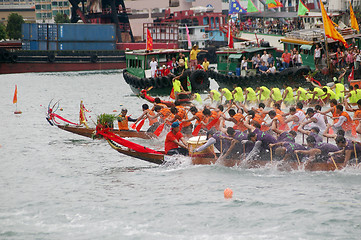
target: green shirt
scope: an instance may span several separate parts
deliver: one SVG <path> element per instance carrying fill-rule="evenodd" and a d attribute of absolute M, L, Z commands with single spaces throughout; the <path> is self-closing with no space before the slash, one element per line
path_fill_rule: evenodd
<path fill-rule="evenodd" d="M 216 90 L 212 90 L 209 92 L 213 93 L 213 100 L 216 101 L 220 101 L 220 98 L 221 94 Z"/>
<path fill-rule="evenodd" d="M 232 93 L 226 88 L 224 88 L 222 89 L 223 95 L 226 99 L 227 100 L 232 100 L 233 98 Z"/>
<path fill-rule="evenodd" d="M 250 87 L 246 88 L 247 92 L 248 90 L 247 99 L 249 101 L 256 101 L 257 99 L 255 91 Z"/>
<path fill-rule="evenodd" d="M 272 88 L 273 92 L 272 96 L 271 97 L 274 101 L 278 101 L 282 100 L 282 96 L 281 92 L 279 88 Z"/>
<path fill-rule="evenodd" d="M 263 86 L 262 86 L 259 88 L 263 90 L 261 94 L 261 99 L 259 100 L 265 100 L 269 99 L 270 95 L 270 91 L 267 87 Z"/>
<path fill-rule="evenodd" d="M 234 100 L 238 102 L 242 102 L 244 101 L 244 97 L 242 88 L 241 87 L 237 87 L 233 90 L 235 90 L 234 96 Z"/>
<path fill-rule="evenodd" d="M 294 100 L 293 93 L 293 89 L 290 87 L 288 87 L 284 90 L 288 90 L 288 92 L 284 100 L 287 102 L 293 102 Z"/>
<path fill-rule="evenodd" d="M 173 83 L 174 92 L 181 92 L 181 82 L 179 80 L 175 80 Z"/>

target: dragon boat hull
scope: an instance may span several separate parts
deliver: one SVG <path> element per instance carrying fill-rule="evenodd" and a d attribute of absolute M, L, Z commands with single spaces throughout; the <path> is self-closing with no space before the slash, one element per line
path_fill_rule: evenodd
<path fill-rule="evenodd" d="M 150 139 L 154 137 L 156 137 L 153 133 L 142 131 L 136 132 L 138 131 L 126 130 L 122 130 L 122 131 L 115 129 L 111 130 L 116 134 L 121 137 L 135 138 Z M 66 131 L 80 135 L 85 137 L 92 138 L 92 137 L 96 131 L 94 128 L 75 127 L 67 125 L 55 125 L 59 128 Z"/>
<path fill-rule="evenodd" d="M 204 165 L 219 164 L 228 167 L 233 167 L 238 166 L 242 168 L 258 168 L 268 166 L 276 166 L 278 170 L 287 171 L 299 170 L 314 171 L 332 171 L 339 170 L 343 168 L 343 163 L 323 162 L 316 162 L 302 163 L 298 164 L 298 162 L 287 162 L 264 160 L 259 160 L 245 161 L 238 159 L 228 159 L 219 161 L 215 158 L 205 157 L 192 157 L 192 165 Z M 122 154 L 142 160 L 148 162 L 158 164 L 165 164 L 171 161 L 171 156 L 165 155 L 163 151 L 162 154 L 145 153 L 139 152 L 129 149 L 125 147 L 122 147 L 111 141 L 108 141 L 111 147 L 117 151 Z"/>

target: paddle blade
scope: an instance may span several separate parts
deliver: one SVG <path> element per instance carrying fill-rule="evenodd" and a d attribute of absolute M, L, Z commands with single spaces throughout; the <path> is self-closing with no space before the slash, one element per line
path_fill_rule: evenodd
<path fill-rule="evenodd" d="M 134 123 L 129 126 L 133 129 L 137 128 L 136 127 L 136 125 Z"/>
<path fill-rule="evenodd" d="M 172 88 L 170 95 L 171 100 L 172 99 L 176 99 L 175 98 L 174 88 Z"/>
<path fill-rule="evenodd" d="M 202 127 L 202 124 L 198 124 L 197 126 L 192 133 L 193 136 L 197 136 L 199 132 Z"/>
<path fill-rule="evenodd" d="M 145 119 L 143 119 L 143 121 L 142 119 L 136 128 L 136 129 L 138 133 L 144 124 L 145 120 Z"/>
<path fill-rule="evenodd" d="M 209 124 L 207 124 L 206 128 L 209 130 L 218 122 L 219 118 L 217 118 L 213 119 Z"/>
<path fill-rule="evenodd" d="M 164 123 L 160 125 L 154 132 L 155 135 L 158 136 L 160 135 L 163 130 L 164 126 Z"/>

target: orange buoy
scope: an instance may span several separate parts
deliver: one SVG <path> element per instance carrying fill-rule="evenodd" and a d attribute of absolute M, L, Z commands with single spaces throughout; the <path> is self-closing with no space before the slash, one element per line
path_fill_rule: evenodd
<path fill-rule="evenodd" d="M 113 110 L 113 112 L 117 112 L 117 110 Z"/>
<path fill-rule="evenodd" d="M 230 188 L 226 188 L 224 191 L 224 198 L 227 199 L 228 199 L 232 198 L 233 194 L 233 192 Z"/>

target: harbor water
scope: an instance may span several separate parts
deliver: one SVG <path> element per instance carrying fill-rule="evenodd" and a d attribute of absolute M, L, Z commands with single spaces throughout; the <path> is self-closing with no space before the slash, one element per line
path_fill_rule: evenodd
<path fill-rule="evenodd" d="M 177 158 L 177 164 L 160 166 L 122 155 L 115 151 L 104 141 L 90 139 L 64 131 L 49 125 L 45 118 L 49 102 L 53 99 L 51 106 L 60 99 L 59 108 L 56 113 L 73 122 L 78 122 L 79 106 L 81 99 L 90 111 L 88 121 L 92 124 L 98 114 L 119 112 L 125 106 L 133 118 L 141 114 L 141 106 L 145 101 L 132 94 L 120 71 L 96 71 L 94 72 L 40 73 L 0 75 L 0 229 L 0 239 L 101 239 L 105 240 L 136 239 L 278 239 L 361 239 L 361 169 L 349 168 L 333 172 L 281 171 L 273 164 L 259 169 L 229 168 L 217 165 L 192 166 L 188 158 Z M 155 149 L 163 149 L 162 140 L 132 140 L 138 143 L 145 144 Z M 233 198 L 225 200 L 223 191 L 227 188 L 233 189 Z M 15 83 L 18 87 L 18 105 L 12 104 Z M 12 113 L 17 109 L 23 112 L 19 116 Z M 213 81 L 212 87 L 217 87 Z"/>

